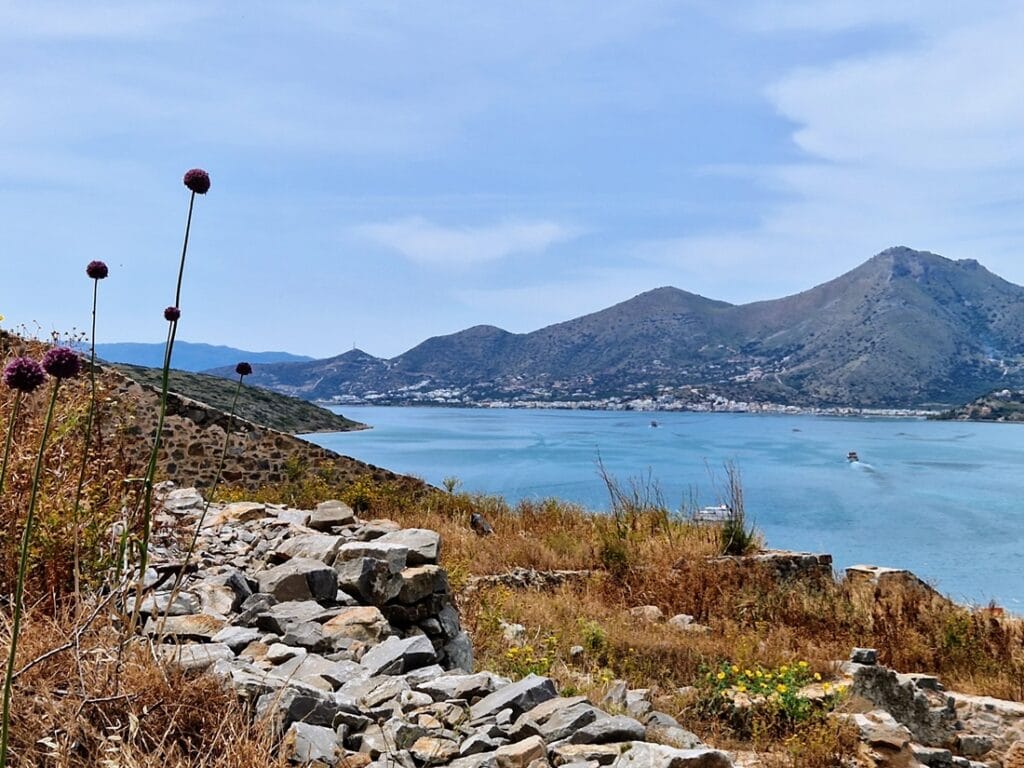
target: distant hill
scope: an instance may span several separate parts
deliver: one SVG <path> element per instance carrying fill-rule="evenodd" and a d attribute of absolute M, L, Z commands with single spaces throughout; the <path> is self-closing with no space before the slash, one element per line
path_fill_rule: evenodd
<path fill-rule="evenodd" d="M 1007 389 L 1002 389 L 986 394 L 964 405 L 943 412 L 930 417 L 936 420 L 1014 422 L 1024 422 L 1024 391 Z"/>
<path fill-rule="evenodd" d="M 953 261 L 931 253 L 900 247 L 885 250 L 848 273 L 794 296 L 742 305 L 716 301 L 668 286 L 650 291 L 604 310 L 525 334 L 513 334 L 491 326 L 478 326 L 446 336 L 432 338 L 389 361 L 356 350 L 327 360 L 257 365 L 251 383 L 309 399 L 378 402 L 583 401 L 628 397 L 704 402 L 710 397 L 808 406 L 899 407 L 950 406 L 1003 386 L 1024 386 L 1024 289 L 999 278 L 973 260 Z"/>
<path fill-rule="evenodd" d="M 331 431 L 348 431 L 365 428 L 364 425 L 305 401 L 243 384 L 235 411 L 240 417 L 257 424 L 291 434 Z M 174 370 L 170 372 L 169 390 L 224 411 L 230 411 L 237 383 L 213 376 Z M 159 389 L 162 384 L 162 369 L 123 365 L 113 365 L 115 369 L 143 384 Z"/>
<path fill-rule="evenodd" d="M 175 369 L 196 372 L 227 366 L 232 366 L 243 360 L 252 363 L 269 363 L 313 360 L 309 357 L 282 352 L 254 352 L 237 349 L 231 347 L 180 341 L 175 341 L 172 364 Z M 96 345 L 97 356 L 108 362 L 158 368 L 162 368 L 165 348 L 164 343 L 102 343 Z"/>

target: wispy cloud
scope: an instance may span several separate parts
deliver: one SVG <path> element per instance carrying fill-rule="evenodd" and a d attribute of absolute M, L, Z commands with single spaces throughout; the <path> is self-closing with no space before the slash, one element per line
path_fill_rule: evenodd
<path fill-rule="evenodd" d="M 490 262 L 520 255 L 541 253 L 555 244 L 572 240 L 582 233 L 578 228 L 553 221 L 522 221 L 508 220 L 489 225 L 456 227 L 439 225 L 421 217 L 411 217 L 389 222 L 365 224 L 352 228 L 355 235 L 395 251 L 417 263 L 441 266 L 462 266 L 484 262 Z"/>

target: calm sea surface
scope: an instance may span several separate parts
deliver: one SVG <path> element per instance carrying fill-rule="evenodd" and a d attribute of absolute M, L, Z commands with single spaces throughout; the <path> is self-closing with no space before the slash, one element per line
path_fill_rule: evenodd
<path fill-rule="evenodd" d="M 718 503 L 723 483 L 722 462 L 733 461 L 741 471 L 748 515 L 764 533 L 770 546 L 833 553 L 837 569 L 859 562 L 908 568 L 957 599 L 983 604 L 993 599 L 1018 613 L 1024 611 L 1024 425 L 765 415 L 375 407 L 345 407 L 344 414 L 375 427 L 368 431 L 311 435 L 309 439 L 344 454 L 440 485 L 443 477 L 458 476 L 466 490 L 502 494 L 510 500 L 554 496 L 607 510 L 607 495 L 595 469 L 598 456 L 620 480 L 652 472 L 670 505 L 680 505 L 696 487 L 701 504 Z M 862 462 L 853 465 L 845 459 L 848 451 L 857 450 Z M 709 476 L 709 467 L 717 473 L 717 487 Z"/>

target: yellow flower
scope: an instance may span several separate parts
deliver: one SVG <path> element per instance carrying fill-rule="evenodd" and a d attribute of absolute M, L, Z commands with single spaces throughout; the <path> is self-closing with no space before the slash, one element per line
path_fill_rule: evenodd
<path fill-rule="evenodd" d="M 737 692 L 743 693 L 747 690 L 745 685 L 741 684 L 739 684 L 736 688 Z"/>
<path fill-rule="evenodd" d="M 782 665 L 779 669 L 779 673 L 782 674 L 786 674 L 789 670 L 788 666 Z"/>
<path fill-rule="evenodd" d="M 755 673 L 755 677 L 759 679 L 763 677 L 763 673 L 759 668 Z"/>
<path fill-rule="evenodd" d="M 798 665 L 802 668 L 806 668 L 809 666 L 808 662 L 804 661 L 800 661 Z"/>
<path fill-rule="evenodd" d="M 750 669 L 745 669 L 744 672 L 744 676 L 748 677 L 748 678 L 752 676 L 753 674 Z"/>
<path fill-rule="evenodd" d="M 726 675 L 724 671 L 720 671 L 716 676 L 718 680 L 724 680 L 726 676 Z"/>
<path fill-rule="evenodd" d="M 517 647 L 513 647 L 509 649 L 508 653 L 513 656 L 514 656 L 520 652 L 520 649 Z"/>
<path fill-rule="evenodd" d="M 739 672 L 739 668 L 736 664 L 731 666 L 731 671 L 735 674 Z"/>
<path fill-rule="evenodd" d="M 819 681 L 821 680 L 821 676 L 820 673 L 815 672 L 813 676 L 815 681 Z"/>
<path fill-rule="evenodd" d="M 823 689 L 825 693 L 829 693 L 831 691 L 832 687 L 830 683 L 826 682 L 823 685 Z"/>
<path fill-rule="evenodd" d="M 787 690 L 787 686 L 783 684 L 780 684 L 776 686 L 776 690 L 780 693 L 785 693 Z"/>

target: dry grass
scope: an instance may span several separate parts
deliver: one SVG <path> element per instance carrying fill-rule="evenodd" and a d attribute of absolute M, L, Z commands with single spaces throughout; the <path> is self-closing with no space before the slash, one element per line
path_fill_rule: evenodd
<path fill-rule="evenodd" d="M 268 768 L 286 765 L 276 757 L 270 729 L 253 721 L 236 696 L 209 676 L 193 676 L 154 662 L 148 646 L 140 641 L 130 644 L 119 659 L 118 633 L 109 616 L 103 614 L 81 635 L 79 644 L 30 668 L 18 678 L 12 722 L 11 765 L 64 768 L 116 766 L 126 768 Z M 65 643 L 77 627 L 72 614 L 53 615 L 37 608 L 28 614 L 19 647 L 19 667 Z"/>

